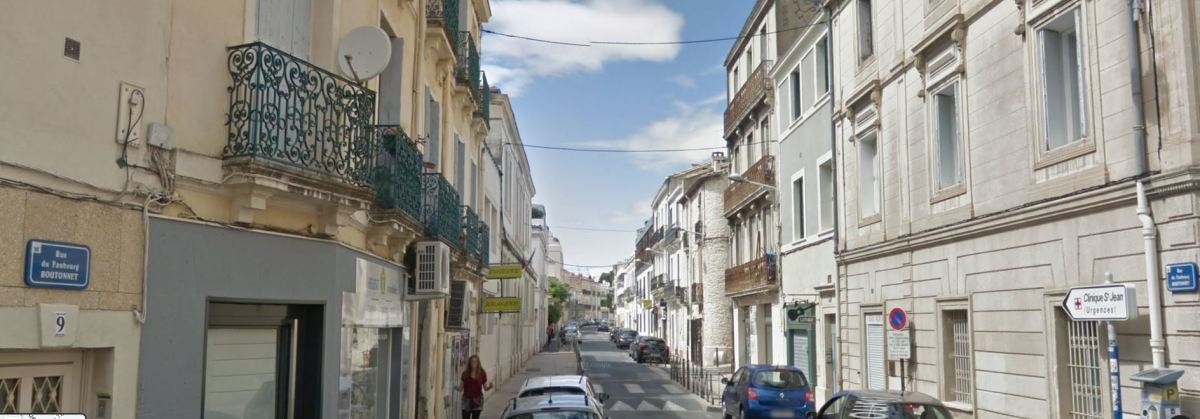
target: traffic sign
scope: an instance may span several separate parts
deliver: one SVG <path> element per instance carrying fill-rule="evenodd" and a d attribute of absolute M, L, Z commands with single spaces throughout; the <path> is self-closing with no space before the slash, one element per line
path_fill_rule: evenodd
<path fill-rule="evenodd" d="M 1168 264 L 1167 283 L 1167 289 L 1172 292 L 1194 292 L 1198 290 L 1197 271 L 1197 263 L 1187 262 L 1187 263 Z"/>
<path fill-rule="evenodd" d="M 911 359 L 911 336 L 909 330 L 893 330 L 887 332 L 887 350 L 888 360 L 904 360 Z"/>
<path fill-rule="evenodd" d="M 1128 320 L 1136 318 L 1138 314 L 1136 303 L 1136 288 L 1130 284 L 1102 284 L 1076 287 L 1070 289 L 1061 304 L 1066 313 L 1074 320 L 1083 321 L 1113 321 Z"/>
<path fill-rule="evenodd" d="M 908 317 L 906 311 L 900 307 L 895 307 L 889 311 L 888 318 L 888 322 L 891 328 L 896 331 L 904 330 L 908 324 Z"/>

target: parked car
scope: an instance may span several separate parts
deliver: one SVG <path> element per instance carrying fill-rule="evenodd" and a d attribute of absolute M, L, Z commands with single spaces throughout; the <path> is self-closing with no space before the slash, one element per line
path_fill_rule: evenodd
<path fill-rule="evenodd" d="M 863 413 L 857 416 L 864 417 L 868 415 L 873 418 L 888 419 L 953 419 L 952 413 L 937 399 L 922 393 L 909 391 L 902 393 L 895 391 L 849 390 L 836 393 L 824 403 L 816 417 L 820 419 L 838 419 L 856 417 L 855 413 Z"/>
<path fill-rule="evenodd" d="M 578 327 L 573 325 L 567 325 L 562 331 L 562 339 L 566 342 L 570 343 L 571 342 L 579 341 L 581 337 Z"/>
<path fill-rule="evenodd" d="M 517 399 L 532 397 L 552 395 L 578 395 L 585 396 L 591 400 L 592 404 L 598 405 L 603 411 L 603 404 L 609 399 L 609 395 L 604 393 L 596 393 L 588 377 L 580 375 L 557 375 L 529 378 L 523 384 L 517 395 Z"/>
<path fill-rule="evenodd" d="M 597 325 L 597 331 L 600 332 L 609 332 L 611 328 L 606 324 L 605 323 L 601 323 L 598 327 Z"/>
<path fill-rule="evenodd" d="M 666 343 L 663 339 L 651 336 L 638 336 L 634 342 L 630 345 L 629 353 L 630 357 L 638 363 L 653 361 L 664 363 L 670 362 L 669 349 Z"/>
<path fill-rule="evenodd" d="M 636 330 L 628 329 L 622 329 L 619 335 L 615 339 L 616 347 L 619 349 L 629 349 L 631 345 L 638 336 L 638 332 Z"/>
<path fill-rule="evenodd" d="M 815 410 L 814 396 L 807 379 L 800 369 L 788 366 L 758 365 L 747 365 L 738 369 L 731 378 L 720 380 L 725 385 L 721 398 L 722 411 L 725 418 L 751 419 L 758 418 L 812 418 Z"/>
<path fill-rule="evenodd" d="M 501 418 L 506 419 L 604 419 L 604 414 L 600 405 L 587 397 L 582 395 L 562 394 L 551 394 L 551 395 L 520 398 L 513 398 Z"/>

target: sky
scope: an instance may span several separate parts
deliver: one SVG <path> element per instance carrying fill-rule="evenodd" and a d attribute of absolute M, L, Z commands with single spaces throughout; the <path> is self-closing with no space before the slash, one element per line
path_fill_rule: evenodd
<path fill-rule="evenodd" d="M 511 95 L 521 140 L 530 145 L 611 149 L 722 147 L 722 114 L 726 97 L 723 61 L 733 41 L 677 45 L 602 45 L 599 41 L 668 42 L 736 36 L 754 3 L 750 0 L 491 0 L 493 15 L 484 30 L 528 37 L 588 45 L 584 47 L 542 43 L 489 34 L 483 37 L 483 67 L 491 85 Z M 536 190 L 534 202 L 545 205 L 551 232 L 562 241 L 565 268 L 598 276 L 605 268 L 577 268 L 570 265 L 612 265 L 634 253 L 635 232 L 651 214 L 650 201 L 667 175 L 709 158 L 711 151 L 672 153 L 582 153 L 526 148 Z M 577 228 L 619 230 L 625 232 L 585 231 Z"/>

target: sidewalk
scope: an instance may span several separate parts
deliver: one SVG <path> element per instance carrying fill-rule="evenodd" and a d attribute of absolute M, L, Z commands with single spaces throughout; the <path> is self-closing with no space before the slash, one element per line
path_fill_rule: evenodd
<path fill-rule="evenodd" d="M 556 343 L 546 346 L 541 353 L 533 355 L 526 363 L 522 371 L 507 379 L 504 383 L 497 385 L 493 391 L 485 396 L 482 419 L 499 419 L 512 398 L 516 396 L 526 379 L 539 376 L 576 374 L 578 366 L 575 353 L 565 346 L 560 349 Z"/>

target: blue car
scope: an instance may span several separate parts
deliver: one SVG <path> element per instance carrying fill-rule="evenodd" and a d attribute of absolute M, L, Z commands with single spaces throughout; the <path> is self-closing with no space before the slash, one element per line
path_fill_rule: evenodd
<path fill-rule="evenodd" d="M 721 379 L 725 385 L 722 395 L 722 410 L 724 419 L 787 418 L 812 418 L 815 410 L 814 396 L 807 379 L 802 371 L 796 367 L 764 365 L 747 365 L 738 369 L 730 379 Z"/>

